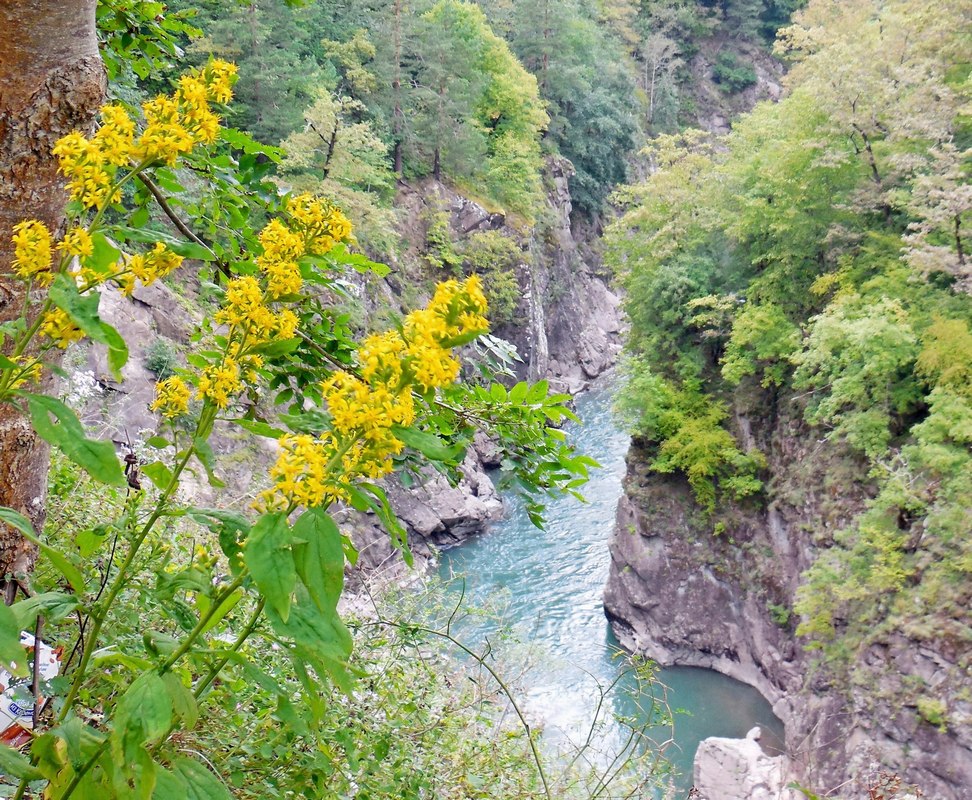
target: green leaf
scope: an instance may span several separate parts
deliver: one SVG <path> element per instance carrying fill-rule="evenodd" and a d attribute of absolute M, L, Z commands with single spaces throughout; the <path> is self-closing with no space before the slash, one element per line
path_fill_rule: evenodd
<path fill-rule="evenodd" d="M 201 436 L 197 436 L 194 440 L 194 446 L 197 458 L 203 466 L 207 474 L 208 480 L 210 485 L 215 488 L 221 488 L 225 487 L 226 483 L 216 476 L 214 471 L 215 467 L 215 455 L 213 450 L 207 439 Z"/>
<path fill-rule="evenodd" d="M 413 557 L 408 547 L 406 531 L 399 521 L 397 516 L 391 506 L 383 489 L 376 485 L 367 483 L 363 483 L 359 485 L 378 502 L 368 504 L 374 509 L 382 523 L 388 531 L 393 545 L 402 551 L 403 559 L 410 568 L 413 564 Z"/>
<path fill-rule="evenodd" d="M 0 743 L 0 774 L 23 780 L 33 781 L 44 778 L 42 773 L 30 764 L 29 760 L 22 754 Z"/>
<path fill-rule="evenodd" d="M 111 231 L 122 240 L 149 243 L 161 242 L 171 251 L 186 258 L 209 262 L 216 260 L 215 254 L 207 247 L 191 241 L 187 241 L 170 233 L 163 231 L 122 226 L 113 226 Z"/>
<path fill-rule="evenodd" d="M 149 478 L 158 489 L 163 490 L 168 486 L 171 481 L 173 474 L 169 467 L 161 462 L 158 461 L 140 466 L 140 471 Z"/>
<path fill-rule="evenodd" d="M 293 553 L 297 572 L 309 595 L 321 612 L 334 613 L 343 588 L 344 568 L 344 553 L 340 530 L 328 513 L 316 507 L 307 511 L 299 517 L 293 527 L 294 542 Z"/>
<path fill-rule="evenodd" d="M 204 626 L 201 632 L 205 634 L 220 624 L 227 614 L 242 600 L 244 593 L 242 590 L 236 590 L 224 599 L 217 608 Z"/>
<path fill-rule="evenodd" d="M 546 398 L 549 390 L 549 385 L 547 380 L 541 380 L 530 387 L 526 397 L 527 402 L 531 404 L 535 404 L 540 402 Z"/>
<path fill-rule="evenodd" d="M 72 461 L 80 466 L 95 479 L 108 485 L 121 486 L 126 485 L 124 473 L 111 442 L 93 440 L 86 438 L 84 429 L 74 412 L 64 404 L 52 397 L 24 393 L 35 430 L 42 439 L 57 447 Z M 57 418 L 58 424 L 51 423 L 50 414 Z"/>
<path fill-rule="evenodd" d="M 111 268 L 121 257 L 121 251 L 114 247 L 103 233 L 96 231 L 91 236 L 93 247 L 93 252 L 91 256 L 85 259 L 85 266 L 103 275 L 108 274 Z"/>
<path fill-rule="evenodd" d="M 284 431 L 273 427 L 267 423 L 257 420 L 245 419 L 242 418 L 235 420 L 236 424 L 248 431 L 258 436 L 266 438 L 278 439 L 285 435 Z"/>
<path fill-rule="evenodd" d="M 248 537 L 244 555 L 246 564 L 262 594 L 284 622 L 288 620 L 291 603 L 291 596 L 296 586 L 297 576 L 292 547 L 292 535 L 284 513 L 263 514 L 253 527 Z"/>
<path fill-rule="evenodd" d="M 158 740 L 167 733 L 172 721 L 173 708 L 168 689 L 157 671 L 151 670 L 138 676 L 115 706 L 111 736 L 113 754 L 124 763 L 129 762 L 142 746 Z"/>
<path fill-rule="evenodd" d="M 450 445 L 440 438 L 433 434 L 410 427 L 397 426 L 392 426 L 392 433 L 408 446 L 434 461 L 453 463 L 460 461 L 465 456 L 465 447 L 461 445 Z"/>
<path fill-rule="evenodd" d="M 194 760 L 178 756 L 172 763 L 172 771 L 176 778 L 185 783 L 186 790 L 182 800 L 233 800 L 232 795 L 220 780 L 202 764 Z"/>
<path fill-rule="evenodd" d="M 163 675 L 163 682 L 168 692 L 173 711 L 176 717 L 182 720 L 187 729 L 194 727 L 198 719 L 199 713 L 197 702 L 192 693 L 179 676 L 170 670 Z"/>
<path fill-rule="evenodd" d="M 66 274 L 62 273 L 57 275 L 49 290 L 49 296 L 56 306 L 66 312 L 77 326 L 92 339 L 107 346 L 109 366 L 116 380 L 120 380 L 120 369 L 128 361 L 128 348 L 123 338 L 113 327 L 102 321 L 98 313 L 100 296 L 96 291 L 81 295 L 73 278 Z"/>
<path fill-rule="evenodd" d="M 15 617 L 18 630 L 30 629 L 34 627 L 38 615 L 42 613 L 49 622 L 55 622 L 65 617 L 74 611 L 79 605 L 78 598 L 74 596 L 55 592 L 47 592 L 24 599 L 10 607 Z"/>
<path fill-rule="evenodd" d="M 351 677 L 348 670 L 347 661 L 352 649 L 353 641 L 349 631 L 336 612 L 323 613 L 306 597 L 294 604 L 287 619 L 283 620 L 273 608 L 268 608 L 268 616 L 275 631 L 283 637 L 291 639 L 297 647 L 297 655 L 302 655 L 316 662 L 317 667 L 325 671 L 344 691 L 351 691 Z"/>
<path fill-rule="evenodd" d="M 184 800 L 187 798 L 189 789 L 182 777 L 176 775 L 164 768 L 160 768 L 157 774 L 156 785 L 152 796 L 152 800 Z"/>
<path fill-rule="evenodd" d="M 444 348 L 452 348 L 461 346 L 469 343 L 479 338 L 486 330 L 472 330 L 464 333 L 442 339 L 440 345 Z"/>
<path fill-rule="evenodd" d="M 16 677 L 24 677 L 28 675 L 28 658 L 25 650 L 20 641 L 20 633 L 22 629 L 19 625 L 16 615 L 4 604 L 0 602 L 0 665 L 12 672 Z"/>
<path fill-rule="evenodd" d="M 40 539 L 36 534 L 29 520 L 15 511 L 5 507 L 0 507 L 0 520 L 18 530 L 29 541 L 36 545 L 48 559 L 68 581 L 74 590 L 79 593 L 83 593 L 85 589 L 85 581 L 81 572 L 66 556 Z"/>

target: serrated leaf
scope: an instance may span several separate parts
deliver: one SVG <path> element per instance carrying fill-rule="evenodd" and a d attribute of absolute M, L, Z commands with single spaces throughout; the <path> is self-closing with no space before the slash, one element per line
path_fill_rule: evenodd
<path fill-rule="evenodd" d="M 310 597 L 322 613 L 334 612 L 343 589 L 344 567 L 344 552 L 339 528 L 327 512 L 318 508 L 306 510 L 293 525 L 294 542 L 293 551 L 296 570 Z"/>
<path fill-rule="evenodd" d="M 16 529 L 29 541 L 36 545 L 61 574 L 65 577 L 76 592 L 83 593 L 85 589 L 85 581 L 78 567 L 73 564 L 67 556 L 49 545 L 37 536 L 29 520 L 14 510 L 4 507 L 0 507 L 0 521 Z"/>
<path fill-rule="evenodd" d="M 23 394 L 28 404 L 35 431 L 44 440 L 57 447 L 72 461 L 81 467 L 96 480 L 109 485 L 122 486 L 126 485 L 124 473 L 115 451 L 114 445 L 110 442 L 88 439 L 78 418 L 70 408 L 54 398 L 42 395 Z M 51 423 L 49 415 L 53 415 L 59 424 Z"/>
<path fill-rule="evenodd" d="M 263 514 L 250 531 L 244 553 L 245 562 L 262 594 L 284 622 L 288 620 L 291 604 L 291 598 L 297 582 L 297 576 L 292 549 L 292 534 L 283 513 Z"/>

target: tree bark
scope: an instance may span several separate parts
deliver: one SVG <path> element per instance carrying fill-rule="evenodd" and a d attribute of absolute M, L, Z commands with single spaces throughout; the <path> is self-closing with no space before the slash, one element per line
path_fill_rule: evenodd
<path fill-rule="evenodd" d="M 75 129 L 89 132 L 106 92 L 106 76 L 98 50 L 95 22 L 96 0 L 9 0 L 0 5 L 0 324 L 18 318 L 25 303 L 36 309 L 36 298 L 26 298 L 23 284 L 11 276 L 13 226 L 26 218 L 39 219 L 55 234 L 63 227 L 66 195 L 51 149 L 58 138 Z M 49 447 L 36 437 L 28 420 L 12 406 L 0 404 L 0 504 L 25 514 L 39 531 L 44 526 Z M 37 553 L 15 531 L 0 524 L 0 578 L 5 593 L 31 570 Z"/>

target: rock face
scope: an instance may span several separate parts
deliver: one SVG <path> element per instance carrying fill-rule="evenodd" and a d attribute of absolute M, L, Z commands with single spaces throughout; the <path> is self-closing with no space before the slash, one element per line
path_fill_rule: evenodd
<path fill-rule="evenodd" d="M 409 545 L 415 559 L 416 573 L 423 574 L 434 561 L 435 548 L 455 545 L 470 536 L 482 532 L 490 521 L 502 514 L 503 504 L 475 451 L 470 451 L 461 469 L 463 478 L 456 486 L 451 486 L 443 476 L 430 470 L 426 472 L 424 481 L 407 489 L 394 479 L 387 482 L 386 488 L 389 501 L 407 531 Z M 342 528 L 349 532 L 359 552 L 358 569 L 349 575 L 349 584 L 352 591 L 364 579 L 380 582 L 407 580 L 408 570 L 383 527 L 374 514 L 364 514 L 345 509 L 339 517 Z"/>
<path fill-rule="evenodd" d="M 789 761 L 786 756 L 770 756 L 764 753 L 758 742 L 760 731 L 758 727 L 750 731 L 745 739 L 732 739 L 711 737 L 700 743 L 694 761 L 694 785 L 702 800 L 805 800 L 803 793 L 786 787 L 791 781 Z"/>
<path fill-rule="evenodd" d="M 523 362 L 518 369 L 521 378 L 533 380 L 550 379 L 559 389 L 575 394 L 587 388 L 592 380 L 614 365 L 621 346 L 622 318 L 619 299 L 608 287 L 609 277 L 601 271 L 599 255 L 587 244 L 597 238 L 597 231 L 575 231 L 572 227 L 572 206 L 568 184 L 574 169 L 568 160 L 558 157 L 548 157 L 544 174 L 547 208 L 537 214 L 539 223 L 525 234 L 522 223 L 488 209 L 445 184 L 428 180 L 400 187 L 397 203 L 401 220 L 400 231 L 405 247 L 401 268 L 409 261 L 420 261 L 429 211 L 446 210 L 453 237 L 461 244 L 467 237 L 489 230 L 499 231 L 519 243 L 525 255 L 516 272 L 522 296 L 514 317 L 516 321 L 492 332 L 514 344 Z M 407 276 L 390 277 L 393 292 L 402 293 Z"/>
<path fill-rule="evenodd" d="M 969 800 L 972 783 L 972 715 L 968 698 L 968 653 L 942 637 L 891 631 L 839 672 L 820 664 L 796 636 L 792 607 L 801 573 L 865 505 L 870 487 L 855 480 L 867 472 L 850 454 L 828 444 L 802 423 L 802 413 L 795 403 L 781 401 L 773 411 L 739 413 L 735 422 L 741 439 L 747 429 L 769 461 L 769 503 L 721 510 L 716 518 L 707 518 L 698 508 L 684 479 L 650 473 L 651 454 L 633 444 L 629 454 L 624 496 L 619 504 L 610 573 L 605 593 L 605 611 L 623 645 L 663 663 L 712 668 L 756 687 L 770 702 L 786 729 L 787 751 L 800 782 L 823 796 L 838 787 L 840 798 L 869 798 L 868 783 L 883 770 L 900 775 L 904 787 L 917 785 L 928 799 Z M 939 727 L 919 714 L 916 696 L 938 697 L 948 710 L 948 725 Z"/>

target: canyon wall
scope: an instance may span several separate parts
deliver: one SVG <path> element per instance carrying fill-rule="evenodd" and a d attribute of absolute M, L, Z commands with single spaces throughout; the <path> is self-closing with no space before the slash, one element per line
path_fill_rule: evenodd
<path fill-rule="evenodd" d="M 794 596 L 804 570 L 862 508 L 869 494 L 866 466 L 804 425 L 799 402 L 784 397 L 772 409 L 750 410 L 736 415 L 736 436 L 750 440 L 768 456 L 767 502 L 721 508 L 711 517 L 699 509 L 684 478 L 651 473 L 652 454 L 635 443 L 629 453 L 624 495 L 618 509 L 609 580 L 605 592 L 605 610 L 619 639 L 630 650 L 647 654 L 664 665 L 679 664 L 712 668 L 754 686 L 768 699 L 785 726 L 788 756 L 799 782 L 821 796 L 868 797 L 868 789 L 886 770 L 938 800 L 967 800 L 972 782 L 972 709 L 968 689 L 969 649 L 944 638 L 890 631 L 863 652 L 848 653 L 845 663 L 827 663 L 819 653 L 807 650 L 795 632 Z M 918 696 L 938 696 L 948 710 L 947 722 L 930 721 L 919 711 Z"/>

